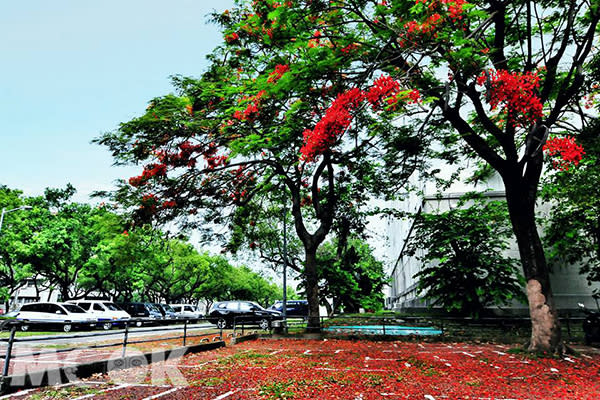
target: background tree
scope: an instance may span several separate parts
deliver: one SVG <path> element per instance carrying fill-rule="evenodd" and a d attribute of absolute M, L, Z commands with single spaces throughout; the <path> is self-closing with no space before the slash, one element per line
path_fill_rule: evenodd
<path fill-rule="evenodd" d="M 5 310 L 9 309 L 9 299 L 22 287 L 26 284 L 27 280 L 33 275 L 33 271 L 26 257 L 28 244 L 32 236 L 35 232 L 35 224 L 32 222 L 38 210 L 32 210 L 30 211 L 18 211 L 5 214 L 5 216 L 0 234 L 0 286 L 2 289 L 0 293 L 0 301 L 5 302 Z M 0 209 L 10 210 L 24 205 L 28 202 L 32 203 L 31 199 L 24 198 L 21 191 L 10 189 L 5 186 L 0 186 Z"/>
<path fill-rule="evenodd" d="M 325 243 L 318 252 L 321 301 L 325 306 L 329 315 L 341 311 L 352 313 L 358 313 L 360 308 L 366 310 L 377 311 L 382 309 L 384 301 L 383 287 L 386 281 L 383 264 L 373 256 L 372 250 L 368 244 L 356 238 L 344 241 L 344 245 L 338 237 L 333 240 Z M 332 300 L 330 304 L 328 298 Z"/>
<path fill-rule="evenodd" d="M 96 287 L 83 288 L 79 283 L 87 264 L 93 256 L 93 249 L 99 239 L 93 225 L 92 216 L 96 213 L 102 211 L 93 208 L 86 204 L 73 203 L 69 200 L 76 191 L 71 185 L 67 185 L 66 189 L 46 189 L 45 196 L 47 217 L 43 229 L 32 238 L 29 250 L 29 261 L 38 273 L 59 290 L 61 300 L 65 301 L 75 298 L 82 298 Z"/>
<path fill-rule="evenodd" d="M 513 238 L 512 230 L 508 222 L 506 203 L 478 198 L 474 204 L 466 206 L 464 198 L 456 207 L 444 212 L 428 214 L 422 213 L 416 216 L 413 234 L 407 247 L 407 254 L 416 255 L 425 266 L 414 276 L 417 280 L 417 290 L 426 298 L 432 300 L 431 306 L 440 306 L 447 311 L 480 318 L 485 312 L 485 307 L 508 304 L 514 300 L 526 300 L 522 291 L 523 279 L 519 272 L 517 260 L 504 255 L 509 247 L 509 240 Z"/>
<path fill-rule="evenodd" d="M 545 243 L 549 248 L 548 255 L 553 264 L 561 267 L 565 263 L 580 265 L 582 274 L 586 274 L 589 283 L 600 282 L 600 189 L 598 185 L 600 178 L 600 142 L 598 134 L 600 127 L 600 121 L 595 119 L 578 136 L 578 140 L 586 150 L 586 155 L 578 167 L 565 170 L 557 170 L 546 176 L 541 196 L 549 205 L 549 215 L 545 222 L 544 237 Z M 600 294 L 596 289 L 595 294 Z"/>

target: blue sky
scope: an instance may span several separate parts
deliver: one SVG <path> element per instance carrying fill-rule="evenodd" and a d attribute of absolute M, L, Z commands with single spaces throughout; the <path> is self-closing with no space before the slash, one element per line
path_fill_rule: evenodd
<path fill-rule="evenodd" d="M 114 180 L 140 174 L 138 168 L 117 168 L 112 166 L 112 158 L 105 148 L 89 143 L 93 138 L 142 113 L 151 98 L 171 92 L 169 76 L 175 74 L 199 76 L 206 67 L 205 56 L 222 40 L 216 25 L 208 23 L 207 15 L 214 10 L 221 11 L 232 6 L 234 0 L 129 0 L 125 1 L 107 0 L 99 2 L 75 0 L 31 0 L 26 2 L 3 2 L 0 17 L 0 125 L 0 184 L 24 191 L 26 195 L 42 194 L 45 187 L 63 187 L 70 181 L 78 190 L 76 201 L 88 201 L 88 194 L 95 190 L 110 189 Z"/>

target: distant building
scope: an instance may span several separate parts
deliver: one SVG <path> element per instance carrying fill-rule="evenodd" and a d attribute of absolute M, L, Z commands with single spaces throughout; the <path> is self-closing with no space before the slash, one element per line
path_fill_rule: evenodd
<path fill-rule="evenodd" d="M 40 284 L 36 289 L 36 281 L 34 278 L 26 279 L 25 285 L 17 290 L 9 300 L 9 309 L 3 311 L 11 311 L 17 309 L 22 305 L 28 303 L 44 301 L 54 302 L 58 301 L 58 291 L 51 291 L 40 287 Z M 38 279 L 37 284 L 42 283 Z M 4 304 L 2 304 L 2 308 L 4 308 Z"/>
<path fill-rule="evenodd" d="M 389 244 L 388 259 L 392 260 L 392 267 L 390 275 L 391 281 L 386 300 L 386 308 L 400 311 L 421 310 L 429 306 L 429 302 L 417 293 L 417 282 L 414 278 L 415 274 L 421 270 L 423 266 L 418 258 L 419 254 L 411 257 L 405 253 L 407 241 L 412 235 L 413 220 L 400 220 L 392 217 L 388 220 L 387 233 Z M 600 288 L 600 284 L 589 286 L 585 276 L 579 274 L 579 267 L 575 265 L 561 266 L 554 266 L 551 275 L 551 283 L 556 305 L 559 311 L 566 312 L 575 310 L 580 302 L 591 308 L 596 308 L 596 304 L 591 295 L 595 288 Z M 422 197 L 411 195 L 405 201 L 394 204 L 397 209 L 414 213 L 430 213 L 446 211 L 456 206 L 459 198 L 470 190 L 488 190 L 485 195 L 494 200 L 501 200 L 505 198 L 502 181 L 498 176 L 494 176 L 483 185 L 476 187 L 470 187 L 463 185 L 455 185 L 451 190 L 438 195 L 433 191 L 429 191 L 430 195 Z M 526 314 L 528 310 L 528 305 L 515 302 L 509 307 L 502 307 L 503 311 L 512 314 Z M 507 252 L 508 256 L 519 259 L 519 253 L 515 242 Z"/>

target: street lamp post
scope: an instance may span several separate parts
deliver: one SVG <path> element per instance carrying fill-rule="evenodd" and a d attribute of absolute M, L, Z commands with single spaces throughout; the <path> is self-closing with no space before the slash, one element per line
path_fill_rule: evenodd
<path fill-rule="evenodd" d="M 3 208 L 1 213 L 0 216 L 0 233 L 1 231 L 5 214 L 16 211 L 21 210 L 25 210 L 32 209 L 32 207 L 30 206 L 25 205 L 23 206 L 17 207 L 12 209 L 6 210 L 6 208 Z"/>
<path fill-rule="evenodd" d="M 286 334 L 288 333 L 287 320 L 287 208 L 284 207 L 283 212 L 283 306 L 282 310 L 284 327 L 284 333 Z"/>

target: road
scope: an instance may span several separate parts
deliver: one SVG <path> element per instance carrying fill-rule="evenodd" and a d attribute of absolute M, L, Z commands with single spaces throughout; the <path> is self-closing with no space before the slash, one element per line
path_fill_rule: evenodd
<path fill-rule="evenodd" d="M 15 345 L 31 347 L 72 345 L 85 344 L 117 340 L 121 341 L 124 337 L 125 329 L 115 329 L 110 331 L 102 331 L 98 330 L 92 331 L 79 331 L 70 333 L 68 338 L 60 338 L 68 334 L 62 335 L 38 336 L 19 337 L 19 333 L 16 334 L 17 339 L 21 339 Z M 129 340 L 135 338 L 153 336 L 162 336 L 166 335 L 173 336 L 179 336 L 183 334 L 184 328 L 183 323 L 178 325 L 158 326 L 140 327 L 130 328 L 128 335 Z M 203 331 L 214 330 L 216 329 L 215 325 L 208 323 L 201 323 L 197 324 L 189 324 L 187 328 L 188 334 L 199 334 Z M 0 343 L 0 348 L 5 347 L 7 343 L 4 341 Z"/>

